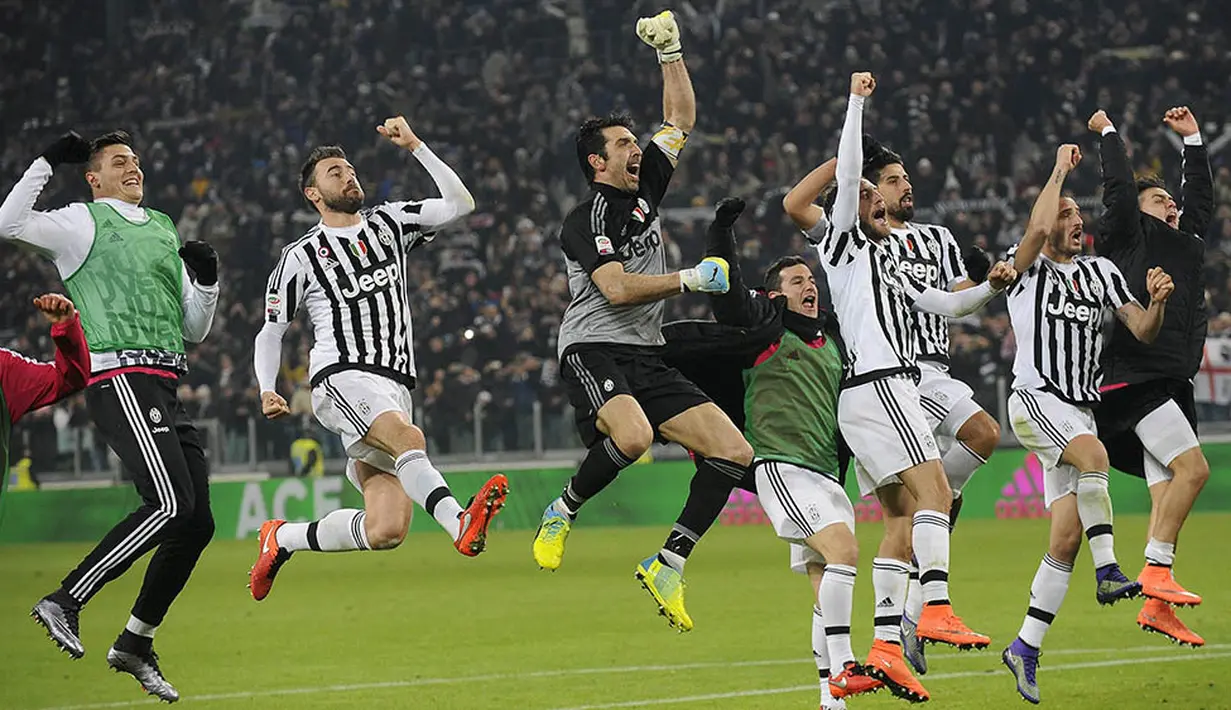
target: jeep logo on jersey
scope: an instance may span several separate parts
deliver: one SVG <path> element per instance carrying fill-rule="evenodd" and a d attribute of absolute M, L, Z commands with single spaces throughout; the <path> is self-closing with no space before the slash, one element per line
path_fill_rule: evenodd
<path fill-rule="evenodd" d="M 662 243 L 660 231 L 652 226 L 650 230 L 640 236 L 634 235 L 619 249 L 621 261 L 626 261 L 635 257 L 639 258 L 658 248 Z"/>
<path fill-rule="evenodd" d="M 1063 291 L 1056 291 L 1057 297 L 1053 300 L 1049 299 L 1045 309 L 1049 316 L 1081 325 L 1087 325 L 1093 328 L 1097 328 L 1101 319 L 1102 306 L 1098 301 L 1090 300 L 1081 297 L 1075 294 L 1071 295 L 1067 294 Z"/>
<path fill-rule="evenodd" d="M 901 274 L 921 283 L 927 286 L 936 286 L 940 276 L 939 265 L 923 260 L 916 260 L 908 257 L 901 260 L 899 268 Z"/>
<path fill-rule="evenodd" d="M 400 276 L 398 265 L 394 259 L 382 264 L 375 265 L 363 271 L 348 275 L 339 283 L 342 296 L 348 299 L 352 299 L 385 287 L 398 283 Z"/>

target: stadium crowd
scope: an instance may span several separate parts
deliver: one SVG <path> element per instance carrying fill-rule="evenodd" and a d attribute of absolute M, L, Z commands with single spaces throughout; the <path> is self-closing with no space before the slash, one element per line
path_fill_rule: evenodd
<path fill-rule="evenodd" d="M 335 0 L 328 2 L 134 0 L 124 3 L 0 5 L 0 103 L 0 190 L 7 190 L 44 145 L 67 126 L 89 135 L 121 126 L 135 133 L 146 173 L 146 204 L 172 216 L 183 238 L 208 240 L 220 254 L 222 294 L 213 332 L 192 354 L 182 391 L 198 416 L 217 420 L 228 441 L 220 460 L 244 460 L 258 396 L 251 367 L 252 342 L 262 320 L 264 283 L 282 245 L 303 233 L 317 219 L 295 190 L 299 165 L 312 145 L 345 145 L 372 200 L 430 196 L 427 174 L 384 145 L 373 128 L 386 116 L 404 112 L 417 133 L 464 178 L 477 200 L 477 211 L 416 255 L 409 266 L 421 404 L 432 449 L 442 454 L 473 451 L 475 402 L 484 403 L 484 450 L 527 449 L 533 440 L 531 408 L 541 402 L 547 447 L 571 445 L 570 415 L 557 376 L 555 337 L 568 294 L 555 234 L 560 218 L 586 189 L 576 163 L 571 130 L 586 115 L 627 107 L 647 132 L 661 116 L 660 78 L 630 30 L 637 16 L 658 11 L 656 4 L 623 0 Z M 1231 132 L 1231 41 L 1214 0 L 1174 3 L 1036 0 L 702 1 L 677 9 L 698 101 L 698 127 L 667 196 L 668 258 L 678 267 L 697 257 L 712 204 L 730 194 L 753 204 L 740 227 L 746 264 L 763 265 L 781 253 L 808 251 L 779 206 L 784 189 L 835 150 L 849 74 L 855 66 L 877 72 L 882 87 L 866 118 L 878 139 L 905 155 L 923 219 L 947 224 L 962 243 L 1001 251 L 1014 242 L 1061 139 L 1090 147 L 1086 162 L 1070 182 L 1086 207 L 1088 232 L 1095 228 L 1099 171 L 1084 119 L 1096 108 L 1106 108 L 1131 144 L 1137 170 L 1162 173 L 1178 189 L 1179 153 L 1159 119 L 1170 105 L 1190 104 L 1212 145 Z M 29 299 L 61 286 L 46 260 L 0 243 L 0 345 L 47 357 L 52 345 Z M 995 412 L 996 381 L 1011 363 L 1013 343 L 1002 299 L 989 312 L 954 325 L 953 368 Z M 1212 149 L 1218 202 L 1208 268 L 1212 332 L 1231 333 L 1231 155 Z M 35 468 L 61 466 L 86 418 L 79 398 L 23 421 Z M 289 332 L 280 389 L 305 423 L 311 419 L 306 372 L 309 338 L 302 320 Z M 256 422 L 259 457 L 283 458 L 297 426 Z M 39 204 L 49 209 L 86 193 L 80 176 L 61 171 Z M 671 317 L 707 317 L 702 296 L 673 300 Z M 102 462 L 88 443 L 85 467 Z"/>

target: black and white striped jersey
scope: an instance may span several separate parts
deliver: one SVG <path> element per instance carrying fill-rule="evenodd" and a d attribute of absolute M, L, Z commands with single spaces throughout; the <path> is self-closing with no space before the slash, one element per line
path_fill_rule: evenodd
<path fill-rule="evenodd" d="M 959 245 L 948 228 L 938 225 L 907 223 L 905 228 L 893 230 L 893 237 L 901 250 L 899 266 L 907 275 L 923 285 L 949 292 L 956 284 L 968 279 Z M 919 359 L 947 363 L 949 359 L 949 318 L 924 311 L 915 311 L 912 315 L 918 331 Z"/>
<path fill-rule="evenodd" d="M 1059 263 L 1041 254 L 1008 291 L 1008 307 L 1017 343 L 1013 389 L 1044 389 L 1075 405 L 1092 406 L 1098 402 L 1102 374 L 1100 360 L 1103 343 L 1103 325 L 1109 309 L 1119 309 L 1130 303 L 1136 303 L 1120 270 L 1108 258 L 1079 256 L 1067 263 Z M 1016 246 L 1007 257 L 1013 259 Z"/>
<path fill-rule="evenodd" d="M 432 239 L 439 225 L 424 213 L 425 202 L 389 202 L 362 211 L 360 225 L 338 229 L 319 224 L 285 247 L 270 277 L 265 301 L 266 319 L 268 323 L 289 323 L 300 310 L 306 309 L 315 341 L 310 354 L 309 372 L 313 387 L 326 376 L 340 370 L 357 369 L 379 373 L 413 387 L 415 374 L 412 325 L 405 265 L 408 252 Z"/>
<path fill-rule="evenodd" d="M 927 287 L 914 279 L 904 267 L 900 257 L 901 251 L 892 236 L 879 241 L 870 239 L 856 226 L 840 232 L 832 222 L 817 246 L 828 281 L 835 310 L 848 354 L 848 370 L 844 386 L 852 386 L 884 377 L 901 374 L 917 375 L 917 360 L 919 356 L 919 337 L 912 306 Z"/>

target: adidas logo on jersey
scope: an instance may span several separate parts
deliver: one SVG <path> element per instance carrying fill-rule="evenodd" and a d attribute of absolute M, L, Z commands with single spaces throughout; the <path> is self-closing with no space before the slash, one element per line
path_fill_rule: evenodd
<path fill-rule="evenodd" d="M 878 602 L 877 607 L 878 609 L 883 608 L 892 608 L 894 605 L 892 599 L 887 597 Z"/>

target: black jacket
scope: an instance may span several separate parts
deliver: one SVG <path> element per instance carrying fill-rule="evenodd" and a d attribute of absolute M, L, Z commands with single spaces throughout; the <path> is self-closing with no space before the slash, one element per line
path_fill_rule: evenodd
<path fill-rule="evenodd" d="M 1104 213 L 1095 242 L 1096 251 L 1114 262 L 1124 275 L 1135 297 L 1146 307 L 1150 303 L 1145 281 L 1147 270 L 1158 265 L 1172 277 L 1176 289 L 1167 303 L 1163 325 L 1155 341 L 1149 345 L 1139 342 L 1123 323 L 1117 319 L 1103 352 L 1103 384 L 1134 384 L 1159 379 L 1191 380 L 1200 367 L 1207 330 L 1204 275 L 1205 243 L 1202 237 L 1211 222 L 1214 211 L 1214 190 L 1206 146 L 1184 146 L 1182 211 L 1178 230 L 1139 210 L 1137 189 L 1125 147 L 1120 135 L 1114 131 L 1101 138 Z"/>
<path fill-rule="evenodd" d="M 771 298 L 759 291 L 751 291 L 743 279 L 736 254 L 733 230 L 711 227 L 707 235 L 707 256 L 717 256 L 728 260 L 730 288 L 726 294 L 711 294 L 710 300 L 716 321 L 678 321 L 665 324 L 662 331 L 667 344 L 661 356 L 667 364 L 678 369 L 712 399 L 742 431 L 745 425 L 743 371 L 753 365 L 760 354 L 779 341 L 788 329 L 807 342 L 813 340 L 821 333 L 834 340 L 845 355 L 836 320 L 823 309 L 816 320 L 788 310 L 785 297 Z M 843 480 L 850 454 L 844 443 L 839 440 L 840 476 Z"/>

